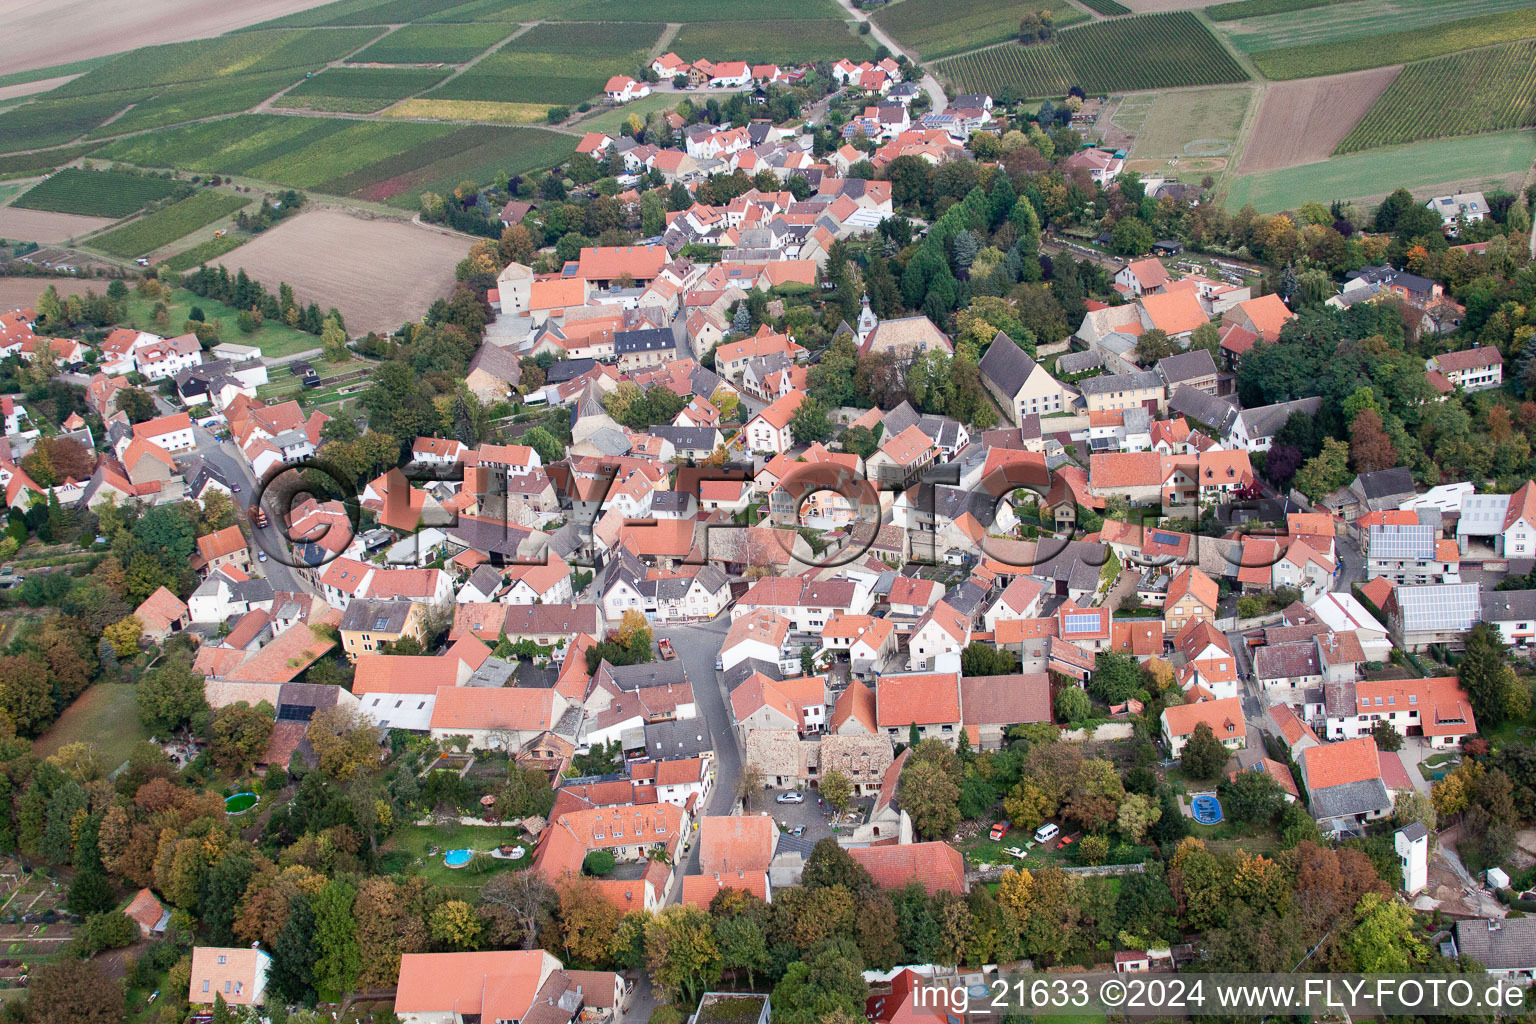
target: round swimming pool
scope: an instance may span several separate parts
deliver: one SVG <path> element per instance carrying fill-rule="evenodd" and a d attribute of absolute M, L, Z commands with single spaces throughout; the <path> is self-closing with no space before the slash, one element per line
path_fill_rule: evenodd
<path fill-rule="evenodd" d="M 249 792 L 241 792 L 227 797 L 225 801 L 227 814 L 239 814 L 251 808 L 258 802 L 259 798 L 256 794 Z"/>
<path fill-rule="evenodd" d="M 1219 801 L 1216 796 L 1209 794 L 1200 794 L 1191 798 L 1191 809 L 1193 817 L 1198 823 L 1210 825 L 1221 822 L 1223 817 L 1222 809 Z"/>

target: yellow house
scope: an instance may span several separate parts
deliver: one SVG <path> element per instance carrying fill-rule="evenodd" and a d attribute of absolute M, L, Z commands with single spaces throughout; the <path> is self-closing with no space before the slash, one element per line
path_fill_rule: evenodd
<path fill-rule="evenodd" d="M 1191 566 L 1182 571 L 1170 582 L 1165 605 L 1165 628 L 1172 633 L 1176 633 L 1193 621 L 1211 621 L 1215 620 L 1219 596 L 1219 585 L 1198 568 Z"/>
<path fill-rule="evenodd" d="M 348 604 L 339 628 L 343 648 L 349 660 L 355 662 L 360 655 L 377 652 L 382 644 L 393 644 L 408 635 L 421 643 L 425 642 L 424 605 L 404 600 L 375 601 L 355 599 Z"/>

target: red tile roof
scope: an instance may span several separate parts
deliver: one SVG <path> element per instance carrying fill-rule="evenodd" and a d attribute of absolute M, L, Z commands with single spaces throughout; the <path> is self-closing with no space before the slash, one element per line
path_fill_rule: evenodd
<path fill-rule="evenodd" d="M 961 720 L 958 673 L 927 673 L 906 675 L 885 675 L 876 680 L 877 722 L 881 728 L 904 728 L 911 724 L 926 725 L 958 724 Z"/>
<path fill-rule="evenodd" d="M 705 873 L 767 870 L 773 856 L 777 828 L 772 817 L 767 815 L 738 815 L 734 816 L 706 816 L 699 820 L 700 870 Z"/>
<path fill-rule="evenodd" d="M 906 845 L 858 847 L 848 849 L 853 859 L 867 870 L 882 889 L 891 890 L 902 888 L 913 882 L 919 883 L 931 897 L 941 890 L 963 896 L 966 892 L 964 857 L 959 851 L 945 842 L 926 842 Z"/>
<path fill-rule="evenodd" d="M 1302 754 L 1305 779 L 1310 791 L 1359 782 L 1381 777 L 1381 768 L 1375 738 L 1367 736 L 1307 748 Z"/>

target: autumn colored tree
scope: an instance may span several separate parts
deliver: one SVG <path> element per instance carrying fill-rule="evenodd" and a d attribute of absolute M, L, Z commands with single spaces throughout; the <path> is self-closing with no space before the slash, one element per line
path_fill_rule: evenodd
<path fill-rule="evenodd" d="M 357 709 L 338 704 L 315 713 L 306 729 L 306 734 L 318 757 L 321 770 L 333 779 L 345 781 L 376 767 L 380 760 L 379 731 Z"/>
<path fill-rule="evenodd" d="M 1198 779 L 1214 779 L 1228 759 L 1230 752 L 1215 736 L 1209 724 L 1205 722 L 1199 722 L 1180 754 L 1180 765 L 1192 777 Z"/>
<path fill-rule="evenodd" d="M 1392 468 L 1398 464 L 1397 454 L 1385 430 L 1380 414 L 1375 409 L 1363 409 L 1356 415 L 1350 427 L 1350 457 L 1357 473 L 1367 473 Z"/>
<path fill-rule="evenodd" d="M 845 774 L 836 770 L 831 770 L 822 779 L 820 789 L 822 796 L 833 810 L 840 813 L 846 810 L 853 794 L 851 782 Z"/>
<path fill-rule="evenodd" d="M 115 1024 L 124 1018 L 124 994 L 121 980 L 109 976 L 98 961 L 61 960 L 34 968 L 30 976 L 22 1018 L 29 1024 Z"/>
<path fill-rule="evenodd" d="M 595 879 L 579 875 L 567 875 L 557 886 L 561 935 L 567 963 L 579 967 L 597 969 L 608 967 L 611 963 L 622 914 L 619 908 L 606 897 Z"/>
<path fill-rule="evenodd" d="M 56 711 L 48 678 L 48 664 L 35 654 L 25 654 L 0 657 L 0 710 L 13 723 L 17 734 L 23 736 L 35 736 L 55 719 Z"/>
<path fill-rule="evenodd" d="M 243 700 L 220 708 L 212 717 L 210 753 L 215 763 L 222 771 L 236 775 L 249 771 L 257 758 L 266 748 L 275 726 L 275 711 L 269 703 L 261 700 L 254 708 Z"/>
<path fill-rule="evenodd" d="M 448 900 L 437 906 L 428 918 L 429 933 L 436 946 L 447 951 L 463 951 L 477 948 L 482 926 L 472 907 L 462 900 Z"/>
<path fill-rule="evenodd" d="M 722 957 L 714 937 L 709 916 L 704 911 L 692 906 L 671 905 L 646 921 L 644 928 L 644 945 L 647 970 L 654 985 L 669 996 L 672 1002 L 690 1006 L 696 1005 L 700 996 L 717 982 L 722 970 Z"/>

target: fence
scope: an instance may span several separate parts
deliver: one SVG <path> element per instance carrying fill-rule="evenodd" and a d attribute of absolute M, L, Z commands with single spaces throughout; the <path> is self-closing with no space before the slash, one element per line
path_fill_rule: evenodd
<path fill-rule="evenodd" d="M 1061 870 L 1083 877 L 1109 877 L 1145 873 L 1145 863 L 1118 865 L 1077 866 L 1065 867 Z M 966 880 L 971 883 L 997 882 L 1006 871 L 1020 867 L 1028 867 L 1028 860 L 1012 864 L 980 864 L 966 871 Z"/>
<path fill-rule="evenodd" d="M 1093 729 L 1090 736 L 1088 729 L 1062 730 L 1059 737 L 1063 741 L 1084 741 L 1089 740 L 1102 741 L 1128 739 L 1134 737 L 1134 724 L 1130 722 L 1104 723 Z"/>

